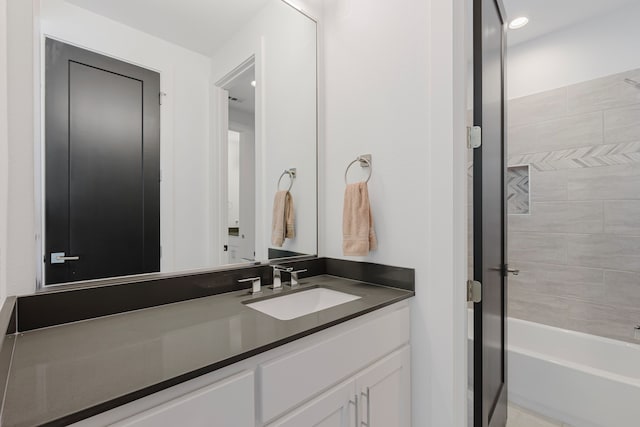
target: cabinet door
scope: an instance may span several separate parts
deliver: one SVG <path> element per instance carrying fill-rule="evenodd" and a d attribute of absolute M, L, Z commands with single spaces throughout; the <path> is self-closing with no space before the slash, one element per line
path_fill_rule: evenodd
<path fill-rule="evenodd" d="M 411 418 L 410 347 L 406 346 L 364 370 L 361 374 L 356 376 L 356 388 L 360 397 L 360 418 L 363 427 L 409 427 Z"/>
<path fill-rule="evenodd" d="M 356 396 L 354 382 L 350 380 L 326 392 L 276 421 L 268 425 L 269 427 L 356 427 Z"/>
<path fill-rule="evenodd" d="M 116 427 L 215 427 L 255 427 L 254 392 L 254 376 L 252 372 L 245 372 L 215 383 L 145 411 L 112 425 Z"/>
<path fill-rule="evenodd" d="M 374 315 L 370 320 L 326 338 L 316 340 L 311 345 L 261 364 L 259 370 L 258 393 L 262 400 L 262 421 L 266 423 L 284 414 L 323 391 L 331 388 L 394 351 L 409 343 L 410 335 L 410 311 L 408 306 L 378 316 Z"/>

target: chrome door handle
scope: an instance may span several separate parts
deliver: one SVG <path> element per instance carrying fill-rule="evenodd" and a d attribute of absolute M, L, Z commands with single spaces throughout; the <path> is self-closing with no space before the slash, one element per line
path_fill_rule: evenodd
<path fill-rule="evenodd" d="M 60 252 L 58 253 L 51 253 L 51 264 L 61 264 L 66 262 L 67 261 L 77 261 L 81 258 L 78 256 L 65 256 L 65 252 Z"/>
<path fill-rule="evenodd" d="M 513 274 L 514 276 L 518 276 L 521 270 L 512 268 L 507 268 L 506 270 L 507 274 Z"/>
<path fill-rule="evenodd" d="M 359 415 L 359 408 L 358 399 L 358 395 L 357 392 L 354 396 L 354 400 L 350 400 L 349 403 L 354 405 L 355 421 L 354 427 L 358 427 Z"/>
<path fill-rule="evenodd" d="M 370 426 L 370 389 L 368 386 L 366 389 L 366 393 L 361 393 L 366 397 L 367 403 L 367 407 L 366 412 L 367 422 L 361 421 L 361 426 L 368 427 Z"/>

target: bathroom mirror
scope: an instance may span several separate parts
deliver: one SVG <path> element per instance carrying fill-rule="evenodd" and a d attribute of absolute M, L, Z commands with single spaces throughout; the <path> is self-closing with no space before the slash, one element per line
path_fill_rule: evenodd
<path fill-rule="evenodd" d="M 42 139 L 39 149 L 42 164 L 40 200 L 42 224 L 40 286 L 151 273 L 175 273 L 278 258 L 317 254 L 317 78 L 316 21 L 282 0 L 108 0 L 40 0 Z M 289 190 L 294 211 L 273 202 L 277 191 Z"/>

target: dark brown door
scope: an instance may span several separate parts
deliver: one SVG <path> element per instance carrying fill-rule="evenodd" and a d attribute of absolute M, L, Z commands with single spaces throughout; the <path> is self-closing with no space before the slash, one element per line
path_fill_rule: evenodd
<path fill-rule="evenodd" d="M 47 38 L 46 43 L 45 112 L 45 284 L 51 284 L 160 271 L 160 185 L 159 181 L 160 117 L 159 95 L 160 91 L 160 75 L 155 72 Z"/>
<path fill-rule="evenodd" d="M 506 15 L 501 0 L 474 0 L 474 125 L 482 127 L 482 145 L 474 150 L 474 209 L 474 279 L 482 283 L 482 301 L 474 306 L 474 427 L 494 427 L 506 425 L 507 406 L 506 311 L 506 206 L 505 177 L 506 173 L 505 130 L 505 21 Z"/>

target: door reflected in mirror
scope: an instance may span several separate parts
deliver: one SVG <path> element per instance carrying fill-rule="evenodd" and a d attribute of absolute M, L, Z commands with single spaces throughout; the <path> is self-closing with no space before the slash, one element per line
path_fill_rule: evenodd
<path fill-rule="evenodd" d="M 256 81 L 254 60 L 252 59 L 227 77 L 228 82 L 222 87 L 227 91 L 228 130 L 228 198 L 229 202 L 228 219 L 228 257 L 225 261 L 232 264 L 255 261 L 255 205 L 256 187 L 255 158 L 255 103 Z"/>
<path fill-rule="evenodd" d="M 42 152 L 43 161 L 41 205 L 44 228 L 41 248 L 43 263 L 41 283 L 49 285 L 133 275 L 213 269 L 226 265 L 293 256 L 317 254 L 316 22 L 282 0 L 229 0 L 218 2 L 151 0 L 41 0 L 40 19 L 42 59 Z M 296 177 L 286 200 L 292 203 L 280 210 L 276 194 L 282 171 L 296 169 Z M 273 239 L 283 225 L 283 239 Z"/>

